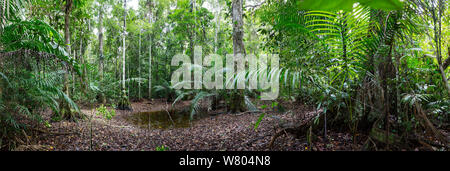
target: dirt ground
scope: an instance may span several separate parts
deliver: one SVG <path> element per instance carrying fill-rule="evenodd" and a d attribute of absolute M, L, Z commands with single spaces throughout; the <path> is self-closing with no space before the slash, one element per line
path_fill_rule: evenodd
<path fill-rule="evenodd" d="M 348 150 L 357 150 L 361 148 L 362 141 L 353 141 L 351 134 L 343 133 L 329 132 L 327 143 L 320 134 L 311 147 L 308 147 L 306 138 L 297 139 L 292 136 L 284 135 L 277 138 L 272 148 L 267 147 L 281 119 L 300 119 L 308 117 L 313 117 L 316 113 L 313 108 L 297 103 L 287 103 L 282 105 L 287 109 L 283 112 L 265 111 L 267 115 L 263 119 L 259 127 L 255 131 L 254 126 L 261 113 L 220 114 L 207 116 L 201 119 L 192 121 L 192 126 L 187 128 L 153 129 L 141 128 L 129 122 L 126 118 L 139 112 L 170 110 L 171 104 L 161 100 L 132 102 L 133 111 L 126 111 L 116 110 L 117 114 L 109 121 L 97 115 L 94 107 L 80 107 L 83 113 L 92 118 L 76 122 L 63 121 L 50 123 L 50 127 L 46 129 L 48 133 L 40 133 L 28 146 L 21 146 L 16 150 L 77 151 L 152 151 L 161 146 L 167 147 L 171 151 L 197 151 L 201 150 L 210 151 L 302 151 L 310 150 L 325 151 Z M 185 101 L 178 104 L 173 108 L 184 108 L 189 106 L 189 102 Z"/>

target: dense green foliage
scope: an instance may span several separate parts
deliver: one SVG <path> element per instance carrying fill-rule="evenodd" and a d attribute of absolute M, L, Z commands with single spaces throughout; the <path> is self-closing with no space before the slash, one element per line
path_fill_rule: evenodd
<path fill-rule="evenodd" d="M 191 118 L 202 109 L 215 110 L 221 100 L 227 109 L 234 105 L 233 95 L 238 92 L 231 90 L 176 90 L 170 83 L 172 73 L 179 68 L 170 65 L 173 56 L 181 52 L 193 59 L 195 46 L 201 46 L 204 55 L 215 53 L 220 55 L 233 54 L 233 0 L 143 0 L 135 2 L 137 6 L 124 8 L 123 0 L 22 0 L 8 1 L 2 0 L 0 16 L 0 149 L 15 147 L 8 137 L 18 135 L 26 127 L 44 123 L 40 117 L 42 113 L 51 110 L 54 115 L 53 120 L 67 119 L 66 112 L 80 113 L 78 105 L 100 104 L 117 106 L 125 101 L 139 101 L 143 99 L 165 98 L 173 104 L 183 100 L 191 100 Z M 258 76 L 279 77 L 281 90 L 277 101 L 299 101 L 323 110 L 316 120 L 318 125 L 328 124 L 328 128 L 350 131 L 355 134 L 362 132 L 369 134 L 379 129 L 387 136 L 391 134 L 398 135 L 402 142 L 408 142 L 416 130 L 423 130 L 443 142 L 442 134 L 435 129 L 448 129 L 450 98 L 449 72 L 450 58 L 450 11 L 446 0 L 329 0 L 280 0 L 248 1 L 243 4 L 244 40 L 246 54 L 279 54 L 281 70 L 256 73 Z M 243 105 L 248 110 L 257 111 L 258 95 L 262 89 L 241 91 Z M 241 81 L 247 82 L 253 73 L 246 72 L 235 74 L 234 80 L 227 80 L 226 83 Z M 115 115 L 102 106 L 99 115 L 109 118 Z M 263 113 L 253 128 L 257 128 L 265 115 Z M 322 116 L 328 117 L 327 123 L 323 122 Z M 202 67 L 202 73 L 210 68 Z M 31 119 L 33 123 L 21 121 Z M 163 145 L 159 150 L 167 150 Z M 127 85 L 123 91 L 122 83 Z"/>

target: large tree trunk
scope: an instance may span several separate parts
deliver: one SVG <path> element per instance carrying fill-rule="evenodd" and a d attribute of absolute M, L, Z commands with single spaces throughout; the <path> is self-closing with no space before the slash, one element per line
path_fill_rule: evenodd
<path fill-rule="evenodd" d="M 71 54 L 70 39 L 70 15 L 73 1 L 71 0 L 66 0 L 65 9 L 65 18 L 64 33 L 66 49 L 67 53 Z M 71 119 L 73 118 L 69 104 L 63 99 L 62 99 L 60 104 L 61 104 L 60 114 L 62 118 L 67 119 Z M 64 80 L 63 91 L 69 98 L 70 96 L 69 92 L 68 73 L 69 71 L 67 67 L 64 76 Z"/>
<path fill-rule="evenodd" d="M 245 48 L 243 40 L 244 35 L 243 24 L 243 1 L 241 0 L 233 0 L 232 5 L 232 12 L 233 34 L 233 50 L 235 57 L 238 55 L 242 55 L 243 58 L 246 54 Z M 230 108 L 231 112 L 245 111 L 244 100 L 244 95 L 243 97 L 244 91 L 242 90 L 234 90 L 231 97 L 231 104 Z M 235 66 L 234 70 L 237 71 L 237 64 L 233 65 Z"/>
<path fill-rule="evenodd" d="M 104 43 L 103 36 L 104 38 L 103 31 L 103 5 L 100 5 L 99 14 L 99 33 L 98 37 L 99 45 L 98 53 L 99 61 L 99 69 L 100 77 L 101 81 L 103 79 L 104 63 L 103 49 Z"/>
<path fill-rule="evenodd" d="M 233 0 L 232 8 L 232 12 L 233 32 L 233 51 L 235 55 L 240 54 L 245 55 L 246 53 L 243 40 L 244 33 L 243 26 L 243 17 L 242 0 Z"/>
<path fill-rule="evenodd" d="M 100 4 L 99 11 L 99 28 L 98 26 L 99 32 L 98 38 L 99 44 L 98 55 L 99 65 L 100 83 L 101 85 L 104 77 L 104 51 L 103 49 L 104 45 L 103 22 L 103 4 Z M 106 103 L 106 98 L 104 94 L 102 93 L 100 94 L 99 95 L 99 99 L 102 104 Z"/>

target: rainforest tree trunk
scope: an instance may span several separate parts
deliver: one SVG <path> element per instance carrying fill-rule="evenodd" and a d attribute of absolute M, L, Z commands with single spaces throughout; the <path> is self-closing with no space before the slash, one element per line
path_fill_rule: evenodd
<path fill-rule="evenodd" d="M 66 0 L 65 9 L 65 19 L 64 32 L 65 44 L 67 53 L 71 54 L 70 39 L 70 15 L 73 1 L 71 0 Z M 71 119 L 72 115 L 70 107 L 68 103 L 63 99 L 62 99 L 60 104 L 61 104 L 60 114 L 63 119 Z M 66 67 L 65 71 L 64 78 L 63 92 L 69 97 L 70 97 L 69 91 L 68 74 L 69 71 L 67 67 Z"/>
<path fill-rule="evenodd" d="M 148 48 L 149 50 L 149 57 L 148 62 L 149 66 L 148 71 L 148 99 L 151 99 L 152 97 L 152 36 L 150 33 L 149 37 L 150 43 Z M 150 25 L 152 22 L 152 10 L 153 4 L 152 6 L 152 1 L 150 1 L 148 2 L 149 8 L 149 14 L 148 12 L 149 21 Z"/>
<path fill-rule="evenodd" d="M 104 43 L 103 24 L 103 4 L 100 4 L 99 11 L 99 33 L 98 37 L 99 45 L 98 53 L 99 63 L 100 85 L 102 83 L 104 75 L 104 49 L 103 51 Z M 104 94 L 102 92 L 99 96 L 99 99 L 103 104 L 106 103 L 106 98 Z"/>
<path fill-rule="evenodd" d="M 142 31 L 140 27 L 139 34 L 139 43 L 138 47 L 139 45 L 138 50 L 138 70 L 139 78 L 141 78 L 141 37 Z M 141 100 L 141 83 L 142 82 L 138 81 L 138 100 Z"/>
<path fill-rule="evenodd" d="M 104 6 L 100 5 L 99 14 L 99 33 L 98 37 L 99 45 L 98 53 L 99 61 L 99 67 L 100 79 L 103 80 L 104 61 L 103 50 L 104 43 L 103 40 L 104 35 L 103 34 L 103 7 Z"/>
<path fill-rule="evenodd" d="M 233 52 L 235 57 L 239 55 L 245 56 L 246 54 L 245 48 L 243 40 L 244 35 L 243 24 L 243 1 L 241 0 L 233 0 L 232 5 L 232 12 L 233 34 L 232 33 L 233 40 Z M 233 90 L 233 92 L 231 96 L 231 102 L 230 109 L 232 113 L 245 110 L 244 101 L 244 90 Z M 233 65 L 235 66 L 234 70 L 237 71 L 237 64 Z"/>
<path fill-rule="evenodd" d="M 216 23 L 215 36 L 214 43 L 215 41 L 214 46 L 214 53 L 217 54 L 218 46 L 218 34 L 220 30 L 220 25 L 221 9 L 220 0 L 217 0 L 216 2 L 218 6 L 218 8 L 216 14 Z"/>
<path fill-rule="evenodd" d="M 127 17 L 126 5 L 127 1 L 125 0 L 124 1 L 124 14 L 122 32 L 123 36 L 122 56 L 122 97 L 119 103 L 119 109 L 124 110 L 131 110 L 131 105 L 127 94 L 126 83 L 126 40 L 126 15 Z"/>

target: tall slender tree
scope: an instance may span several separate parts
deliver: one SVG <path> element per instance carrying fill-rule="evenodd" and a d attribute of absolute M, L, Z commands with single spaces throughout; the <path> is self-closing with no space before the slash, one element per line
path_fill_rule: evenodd
<path fill-rule="evenodd" d="M 103 24 L 104 6 L 103 1 L 99 1 L 98 24 L 98 41 L 99 45 L 98 50 L 99 71 L 100 77 L 100 83 L 102 83 L 104 76 L 104 41 Z M 100 94 L 100 100 L 102 103 L 106 103 L 106 99 L 104 94 Z"/>
<path fill-rule="evenodd" d="M 65 14 L 64 19 L 64 37 L 66 49 L 67 53 L 71 54 L 70 31 L 70 15 L 72 10 L 73 0 L 66 0 L 65 3 L 64 10 Z M 60 114 L 62 118 L 67 119 L 73 119 L 73 115 L 69 106 L 69 104 L 63 100 L 62 99 L 60 104 L 61 106 Z M 68 74 L 69 70 L 66 68 L 64 75 L 64 80 L 63 91 L 69 98 L 70 96 L 69 91 Z"/>
<path fill-rule="evenodd" d="M 416 12 L 426 14 L 424 15 L 419 15 L 424 22 L 431 22 L 432 27 L 434 35 L 428 34 L 429 38 L 433 40 L 434 44 L 436 60 L 438 61 L 437 70 L 440 72 L 442 81 L 444 86 L 447 90 L 448 95 L 450 95 L 450 85 L 448 82 L 445 70 L 450 62 L 450 58 L 449 58 L 443 62 L 442 37 L 442 21 L 445 14 L 445 10 L 446 6 L 444 0 L 431 0 L 427 1 L 417 0 L 410 1 L 417 7 Z"/>
<path fill-rule="evenodd" d="M 220 0 L 217 0 L 216 2 L 217 8 L 216 6 L 216 11 L 215 15 L 216 19 L 216 26 L 215 30 L 214 45 L 214 53 L 217 54 L 218 46 L 218 34 L 220 30 L 221 8 Z"/>
<path fill-rule="evenodd" d="M 141 38 L 142 30 L 139 26 L 139 37 L 138 58 L 138 70 L 139 78 L 141 78 L 141 44 L 142 42 Z M 141 99 L 141 83 L 142 82 L 138 81 L 138 97 L 140 101 Z"/>
<path fill-rule="evenodd" d="M 125 110 L 129 110 L 131 109 L 131 105 L 127 94 L 126 83 L 126 33 L 126 23 L 127 11 L 126 7 L 127 1 L 125 0 L 123 2 L 124 13 L 123 16 L 122 35 L 122 82 L 121 80 L 122 88 L 122 97 L 118 105 L 119 109 Z"/>
<path fill-rule="evenodd" d="M 243 40 L 244 34 L 243 23 L 244 25 L 243 18 L 243 1 L 241 0 L 233 0 L 232 5 L 232 12 L 233 34 L 232 33 L 233 40 L 233 52 L 235 57 L 240 55 L 245 57 L 246 53 L 245 48 Z M 244 91 L 242 90 L 234 90 L 232 94 L 231 104 L 230 108 L 231 112 L 245 111 L 244 102 L 244 95 L 243 97 Z M 234 70 L 237 71 L 237 64 L 234 64 L 235 67 Z M 236 60 L 232 62 L 236 63 Z"/>
<path fill-rule="evenodd" d="M 104 64 L 104 53 L 103 55 L 104 50 L 103 45 L 104 47 L 104 42 L 103 25 L 103 6 L 102 2 L 100 2 L 99 9 L 99 14 L 98 19 L 99 17 L 98 24 L 98 37 L 99 47 L 98 51 L 99 65 L 100 78 L 102 79 L 103 78 Z"/>
<path fill-rule="evenodd" d="M 148 46 L 149 53 L 149 57 L 148 62 L 149 66 L 148 71 L 148 98 L 151 99 L 152 97 L 152 35 L 150 30 L 149 35 L 149 48 Z M 150 25 L 152 22 L 152 12 L 153 4 L 151 0 L 149 0 L 148 3 L 149 10 L 148 13 L 148 19 Z"/>

